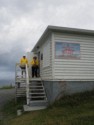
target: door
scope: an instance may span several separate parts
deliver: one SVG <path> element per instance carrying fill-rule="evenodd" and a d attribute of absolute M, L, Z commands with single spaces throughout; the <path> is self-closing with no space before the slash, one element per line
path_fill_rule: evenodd
<path fill-rule="evenodd" d="M 41 62 L 40 55 L 40 50 L 38 53 L 38 59 L 39 63 L 38 72 L 39 77 L 40 75 L 40 60 Z"/>

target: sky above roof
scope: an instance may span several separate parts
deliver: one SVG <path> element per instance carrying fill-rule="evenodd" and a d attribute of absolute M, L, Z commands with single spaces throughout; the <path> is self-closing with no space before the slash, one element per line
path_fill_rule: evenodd
<path fill-rule="evenodd" d="M 44 31 L 48 25 L 52 25 L 64 27 L 80 28 L 85 29 L 90 29 L 94 30 L 94 13 L 93 15 L 94 9 L 94 0 L 0 0 L 0 80 L 14 79 L 15 73 L 15 63 L 19 61 L 22 56 L 32 49 Z"/>

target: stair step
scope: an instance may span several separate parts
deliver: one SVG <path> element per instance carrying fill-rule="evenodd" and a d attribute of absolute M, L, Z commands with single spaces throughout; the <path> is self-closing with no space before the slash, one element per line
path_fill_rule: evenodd
<path fill-rule="evenodd" d="M 25 94 L 26 96 L 26 93 L 22 92 L 17 93 L 15 94 Z"/>
<path fill-rule="evenodd" d="M 30 83 L 29 84 L 29 85 L 34 84 L 44 84 L 40 82 L 32 82 Z"/>
<path fill-rule="evenodd" d="M 15 95 L 27 95 L 23 93 L 22 93 L 18 93 Z"/>
<path fill-rule="evenodd" d="M 26 92 L 26 90 L 16 90 L 16 92 Z"/>
<path fill-rule="evenodd" d="M 24 93 L 18 93 L 15 95 L 27 95 Z"/>
<path fill-rule="evenodd" d="M 25 98 L 25 96 L 23 95 L 21 96 L 15 96 L 18 98 Z"/>
<path fill-rule="evenodd" d="M 28 87 L 31 88 L 43 88 L 43 86 L 30 86 L 32 87 Z"/>
<path fill-rule="evenodd" d="M 44 85 L 34 85 L 36 84 L 28 86 L 31 87 L 33 86 L 40 87 Z"/>
<path fill-rule="evenodd" d="M 44 102 L 49 102 L 46 100 L 33 100 L 29 102 L 31 103 L 35 103 Z"/>
<path fill-rule="evenodd" d="M 17 82 L 24 83 L 22 82 L 26 83 L 26 79 L 16 78 L 16 84 Z"/>
<path fill-rule="evenodd" d="M 25 88 L 17 88 L 16 91 L 20 91 L 21 90 L 22 91 L 27 89 Z"/>
<path fill-rule="evenodd" d="M 21 86 L 16 86 L 16 89 L 26 89 L 26 86 L 25 86 L 19 85 Z"/>
<path fill-rule="evenodd" d="M 37 82 L 30 82 L 30 84 L 44 84 L 41 82 L 35 81 Z"/>
<path fill-rule="evenodd" d="M 38 89 L 40 88 L 34 89 L 33 88 L 28 90 L 35 91 L 44 91 L 44 89 Z"/>
<path fill-rule="evenodd" d="M 32 111 L 45 109 L 48 107 L 46 106 L 32 106 L 24 105 L 24 111 Z"/>
<path fill-rule="evenodd" d="M 15 92 L 26 92 L 26 90 L 18 90 Z"/>
<path fill-rule="evenodd" d="M 25 97 L 25 95 L 16 95 L 16 97 Z"/>
<path fill-rule="evenodd" d="M 33 81 L 37 81 L 41 82 L 41 78 L 30 78 L 31 83 Z"/>
<path fill-rule="evenodd" d="M 43 90 L 39 91 L 38 90 L 36 91 L 30 91 L 30 93 L 40 93 L 38 94 L 43 93 L 45 92 Z"/>
<path fill-rule="evenodd" d="M 24 92 L 25 94 L 26 90 L 16 90 L 16 94 L 18 92 Z"/>
<path fill-rule="evenodd" d="M 33 96 L 30 98 L 45 98 L 47 96 Z"/>
<path fill-rule="evenodd" d="M 30 102 L 30 106 L 47 106 L 48 105 L 48 101 L 46 100 L 33 100 L 31 101 Z"/>
<path fill-rule="evenodd" d="M 30 81 L 30 83 L 43 83 L 40 81 Z"/>
<path fill-rule="evenodd" d="M 31 95 L 42 95 L 46 93 L 44 93 L 28 93 Z"/>
<path fill-rule="evenodd" d="M 16 93 L 26 93 L 26 91 L 16 91 Z"/>
<path fill-rule="evenodd" d="M 21 83 L 19 88 L 26 88 L 26 85 L 23 85 Z M 19 83 L 18 85 L 15 87 L 18 87 Z"/>
<path fill-rule="evenodd" d="M 16 93 L 16 95 L 22 95 L 22 94 L 26 95 L 26 93 Z"/>
<path fill-rule="evenodd" d="M 26 92 L 16 92 L 16 94 L 26 94 Z"/>

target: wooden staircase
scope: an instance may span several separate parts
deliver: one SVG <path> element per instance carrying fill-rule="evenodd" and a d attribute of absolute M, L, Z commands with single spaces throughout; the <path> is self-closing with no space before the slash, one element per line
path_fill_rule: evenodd
<path fill-rule="evenodd" d="M 25 83 L 21 82 L 16 83 L 16 87 L 15 85 L 16 89 L 16 98 L 21 97 L 26 97 L 26 83 L 24 82 Z"/>
<path fill-rule="evenodd" d="M 41 79 L 42 78 L 29 78 L 28 68 L 26 65 L 26 76 L 22 78 L 22 77 L 17 75 L 17 69 L 16 72 L 15 84 L 16 92 L 16 98 L 20 98 L 25 97 L 26 99 L 27 104 L 24 105 L 24 111 L 30 111 L 43 109 L 47 108 L 48 104 L 47 98 L 43 82 Z"/>
<path fill-rule="evenodd" d="M 47 108 L 48 103 L 47 98 L 44 87 L 43 83 L 40 81 L 32 81 L 31 83 L 30 81 L 29 88 L 29 101 L 30 99 L 29 105 L 24 105 L 24 109 L 25 111 L 29 111 L 43 109 Z"/>

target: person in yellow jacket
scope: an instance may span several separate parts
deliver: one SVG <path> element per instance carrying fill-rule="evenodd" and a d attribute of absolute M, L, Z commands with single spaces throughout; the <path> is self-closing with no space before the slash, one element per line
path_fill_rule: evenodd
<path fill-rule="evenodd" d="M 22 72 L 22 76 L 23 76 L 23 72 L 25 72 L 26 75 L 26 64 L 28 64 L 28 58 L 27 60 L 26 56 L 23 56 L 20 61 L 20 67 Z"/>
<path fill-rule="evenodd" d="M 36 56 L 34 56 L 31 62 L 32 68 L 32 77 L 35 77 L 33 76 L 38 77 L 38 72 L 39 66 L 39 62 Z"/>

